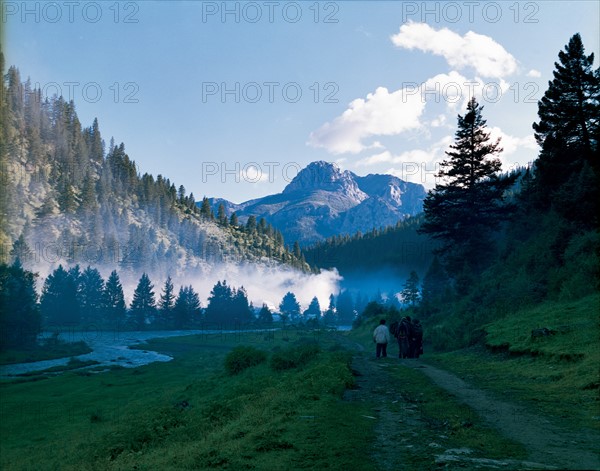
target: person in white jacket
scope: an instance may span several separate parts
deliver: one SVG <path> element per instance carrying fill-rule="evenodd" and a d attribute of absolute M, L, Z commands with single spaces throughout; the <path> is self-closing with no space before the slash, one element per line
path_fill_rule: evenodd
<path fill-rule="evenodd" d="M 387 357 L 387 345 L 390 340 L 390 334 L 388 329 L 386 325 L 386 320 L 381 318 L 380 325 L 373 331 L 373 339 L 376 344 L 376 358 Z"/>

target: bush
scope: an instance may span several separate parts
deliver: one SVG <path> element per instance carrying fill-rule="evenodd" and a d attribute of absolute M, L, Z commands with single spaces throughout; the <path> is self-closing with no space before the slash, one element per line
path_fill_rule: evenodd
<path fill-rule="evenodd" d="M 321 350 L 317 344 L 305 344 L 299 346 L 282 350 L 273 354 L 270 365 L 273 370 L 278 371 L 282 371 L 290 369 L 303 367 L 307 364 L 319 354 Z"/>
<path fill-rule="evenodd" d="M 231 375 L 236 375 L 248 368 L 265 362 L 267 357 L 265 352 L 249 346 L 240 346 L 235 348 L 226 356 L 224 365 L 227 372 Z"/>

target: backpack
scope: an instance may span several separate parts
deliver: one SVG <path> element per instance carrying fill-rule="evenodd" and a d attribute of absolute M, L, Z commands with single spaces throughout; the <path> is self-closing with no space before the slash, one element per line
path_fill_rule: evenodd
<path fill-rule="evenodd" d="M 399 331 L 399 325 L 400 325 L 398 321 L 394 321 L 390 326 L 390 332 L 394 337 L 398 337 Z"/>

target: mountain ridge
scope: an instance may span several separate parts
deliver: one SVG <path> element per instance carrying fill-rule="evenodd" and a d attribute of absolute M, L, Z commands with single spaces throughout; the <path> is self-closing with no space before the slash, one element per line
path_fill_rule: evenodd
<path fill-rule="evenodd" d="M 348 170 L 342 170 L 334 163 L 323 161 L 315 161 L 303 168 L 281 192 L 237 204 L 221 198 L 208 198 L 214 212 L 222 204 L 229 217 L 234 212 L 242 221 L 251 216 L 264 219 L 280 230 L 288 244 L 297 241 L 304 245 L 320 241 L 335 235 L 353 234 L 359 231 L 365 232 L 374 228 L 389 226 L 421 212 L 426 192 L 422 185 L 403 181 L 399 178 L 388 174 L 371 174 L 364 176 L 359 176 Z"/>

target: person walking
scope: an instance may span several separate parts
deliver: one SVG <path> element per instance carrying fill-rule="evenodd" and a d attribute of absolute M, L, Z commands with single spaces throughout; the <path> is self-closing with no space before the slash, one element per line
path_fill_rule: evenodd
<path fill-rule="evenodd" d="M 409 343 L 412 334 L 411 327 L 411 318 L 408 316 L 402 318 L 399 325 L 397 338 L 399 347 L 399 358 L 404 359 L 411 358 L 410 344 Z"/>
<path fill-rule="evenodd" d="M 386 325 L 386 320 L 381 318 L 379 326 L 374 329 L 373 335 L 373 339 L 376 344 L 376 358 L 387 357 L 387 345 L 390 340 L 390 334 L 388 329 Z"/>

